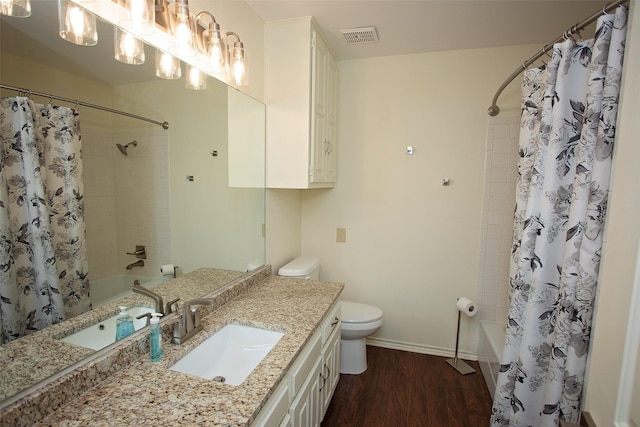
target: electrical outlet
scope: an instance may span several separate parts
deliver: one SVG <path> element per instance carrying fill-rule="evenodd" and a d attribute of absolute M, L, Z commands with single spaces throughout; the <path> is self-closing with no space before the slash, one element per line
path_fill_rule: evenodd
<path fill-rule="evenodd" d="M 346 228 L 337 228 L 336 233 L 336 242 L 341 243 L 345 243 L 346 241 Z"/>

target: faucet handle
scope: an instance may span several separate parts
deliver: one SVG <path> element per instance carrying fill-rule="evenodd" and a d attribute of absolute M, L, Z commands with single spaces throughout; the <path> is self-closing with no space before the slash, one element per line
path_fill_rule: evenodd
<path fill-rule="evenodd" d="M 151 316 L 152 318 L 151 313 L 145 313 L 136 317 L 136 319 L 140 319 L 146 317 L 146 321 L 145 326 L 149 326 L 150 324 Z"/>
<path fill-rule="evenodd" d="M 177 298 L 174 300 L 170 301 L 166 303 L 165 310 L 165 316 L 174 312 L 178 312 L 179 309 L 177 303 L 180 299 L 181 298 Z M 172 310 L 172 307 L 175 303 L 175 310 L 176 311 Z"/>
<path fill-rule="evenodd" d="M 196 307 L 202 305 L 213 305 L 213 299 L 193 299 L 185 302 L 183 306 L 183 315 L 185 319 L 186 323 L 186 332 L 189 332 L 195 328 L 199 326 L 199 316 Z"/>

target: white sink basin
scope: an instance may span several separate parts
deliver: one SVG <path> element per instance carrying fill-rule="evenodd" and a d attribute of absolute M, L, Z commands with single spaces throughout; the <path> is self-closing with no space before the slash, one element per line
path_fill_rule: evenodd
<path fill-rule="evenodd" d="M 115 315 L 103 321 L 88 327 L 66 337 L 61 339 L 62 341 L 96 350 L 99 350 L 115 342 L 116 328 L 116 321 L 119 315 Z M 146 325 L 146 318 L 136 319 L 137 316 L 147 313 L 152 313 L 156 310 L 145 307 L 132 307 L 127 309 L 128 313 L 133 319 L 134 327 L 136 331 Z"/>
<path fill-rule="evenodd" d="M 281 338 L 284 334 L 279 332 L 234 324 L 229 324 L 202 343 L 169 369 L 207 379 L 212 379 L 232 385 L 240 385 Z"/>

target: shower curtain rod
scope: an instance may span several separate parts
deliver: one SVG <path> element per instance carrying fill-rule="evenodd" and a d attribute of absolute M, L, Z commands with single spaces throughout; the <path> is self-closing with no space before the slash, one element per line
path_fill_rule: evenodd
<path fill-rule="evenodd" d="M 29 95 L 34 95 L 58 100 L 75 104 L 116 114 L 152 123 L 161 126 L 165 130 L 169 128 L 169 123 L 165 121 L 163 122 L 158 121 L 133 114 L 110 108 L 77 100 L 66 98 L 60 96 L 34 91 L 27 89 L 15 87 L 3 84 L 0 84 L 0 88 L 11 90 L 28 94 Z"/>
<path fill-rule="evenodd" d="M 520 74 L 524 71 L 537 60 L 544 55 L 551 49 L 552 49 L 554 44 L 566 39 L 566 38 L 578 33 L 590 24 L 597 20 L 601 15 L 605 14 L 621 5 L 629 2 L 629 0 L 616 0 L 606 5 L 600 10 L 581 22 L 576 24 L 566 31 L 560 36 L 551 42 L 547 44 L 535 54 L 528 59 L 519 67 L 504 81 L 495 94 L 491 105 L 488 109 L 488 114 L 491 116 L 499 115 L 500 109 L 497 105 L 497 100 L 505 88 Z"/>

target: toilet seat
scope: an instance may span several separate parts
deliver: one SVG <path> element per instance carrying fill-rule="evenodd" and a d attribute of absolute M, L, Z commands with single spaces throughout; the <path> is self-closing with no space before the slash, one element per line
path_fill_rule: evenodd
<path fill-rule="evenodd" d="M 348 301 L 341 301 L 341 310 L 340 319 L 343 324 L 364 324 L 377 323 L 382 320 L 383 312 L 379 308 L 370 305 Z"/>

